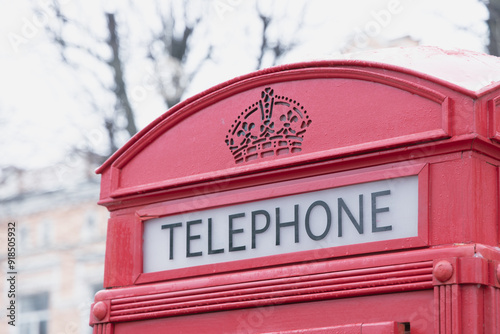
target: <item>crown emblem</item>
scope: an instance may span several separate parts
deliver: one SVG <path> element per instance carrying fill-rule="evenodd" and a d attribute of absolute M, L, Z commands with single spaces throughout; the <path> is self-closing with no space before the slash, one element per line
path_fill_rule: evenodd
<path fill-rule="evenodd" d="M 260 100 L 254 103 L 241 112 L 228 131 L 225 141 L 231 152 L 236 163 L 241 163 L 260 158 L 276 155 L 281 155 L 299 152 L 302 150 L 302 143 L 307 129 L 311 122 L 307 112 L 301 104 L 294 100 L 284 96 L 274 95 L 274 90 L 268 86 L 262 91 Z"/>

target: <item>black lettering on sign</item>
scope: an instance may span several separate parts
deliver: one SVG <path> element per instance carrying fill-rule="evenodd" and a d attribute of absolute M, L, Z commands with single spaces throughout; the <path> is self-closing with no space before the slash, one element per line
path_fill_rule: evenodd
<path fill-rule="evenodd" d="M 243 233 L 244 229 L 243 228 L 239 229 L 233 229 L 233 220 L 237 218 L 245 217 L 245 213 L 239 213 L 237 214 L 229 215 L 229 252 L 237 251 L 241 251 L 246 249 L 246 246 L 233 246 L 233 235 L 239 233 Z"/>
<path fill-rule="evenodd" d="M 299 242 L 299 234 L 298 221 L 299 223 L 298 216 L 299 206 L 295 204 L 294 209 L 294 220 L 289 222 L 285 222 L 281 223 L 280 220 L 280 209 L 279 207 L 275 209 L 276 211 L 276 245 L 280 245 L 280 233 L 281 227 L 285 227 L 292 226 L 294 227 L 295 240 L 295 244 Z"/>
<path fill-rule="evenodd" d="M 191 235 L 191 226 L 197 224 L 201 224 L 202 220 L 200 218 L 199 220 L 189 221 L 187 222 L 186 243 L 186 257 L 189 257 L 202 256 L 202 252 L 201 251 L 197 252 L 191 252 L 191 240 L 201 239 L 201 235 Z"/>
<path fill-rule="evenodd" d="M 252 214 L 252 249 L 256 249 L 256 235 L 264 232 L 269 228 L 270 224 L 270 215 L 267 211 L 263 210 L 258 210 L 256 211 L 252 211 L 251 216 Z M 257 222 L 256 218 L 258 215 L 263 216 L 265 217 L 266 221 L 266 222 L 263 228 L 257 229 L 256 224 L 257 226 Z"/>
<path fill-rule="evenodd" d="M 223 248 L 219 249 L 212 249 L 213 239 L 212 234 L 213 236 L 212 230 L 213 232 L 212 225 L 212 218 L 208 218 L 208 253 L 209 255 L 213 254 L 224 253 L 224 249 Z"/>
<path fill-rule="evenodd" d="M 363 196 L 361 193 L 359 196 L 359 222 L 356 220 L 342 198 L 338 198 L 338 237 L 342 237 L 342 211 L 344 211 L 357 230 L 359 234 L 363 234 Z"/>
<path fill-rule="evenodd" d="M 372 220 L 372 232 L 376 232 L 387 231 L 392 230 L 392 225 L 382 226 L 377 226 L 377 214 L 380 213 L 385 212 L 389 212 L 389 207 L 379 208 L 377 208 L 377 204 L 376 203 L 377 197 L 382 196 L 390 195 L 390 190 L 386 190 L 384 191 L 376 192 L 371 194 L 371 198 Z"/>
<path fill-rule="evenodd" d="M 165 224 L 161 226 L 161 229 L 170 229 L 170 235 L 169 242 L 170 240 L 169 251 L 170 251 L 169 255 L 169 259 L 172 260 L 173 260 L 174 252 L 173 253 L 174 246 L 173 248 L 174 242 L 174 228 L 183 226 L 181 222 L 177 223 L 171 224 Z"/>
<path fill-rule="evenodd" d="M 324 238 L 328 233 L 330 229 L 331 225 L 331 212 L 329 207 L 328 204 L 323 201 L 318 200 L 311 204 L 307 210 L 305 218 L 305 225 L 306 231 L 309 237 L 313 240 L 320 240 Z M 319 235 L 315 235 L 311 230 L 310 225 L 310 215 L 312 211 L 316 206 L 320 206 L 324 208 L 326 215 L 326 225 L 325 229 L 323 233 Z"/>
<path fill-rule="evenodd" d="M 320 199 L 314 201 L 306 208 L 307 204 L 294 204 L 290 201 L 281 207 L 269 203 L 264 209 L 225 215 L 218 224 L 206 215 L 194 220 L 161 225 L 161 230 L 168 230 L 168 253 L 169 260 L 174 260 L 174 238 L 183 238 L 185 233 L 186 258 L 225 253 L 226 248 L 230 252 L 246 251 L 253 252 L 258 246 L 266 250 L 271 247 L 274 239 L 276 247 L 285 244 L 292 249 L 295 245 L 299 243 L 299 232 L 304 229 L 309 239 L 302 239 L 303 245 L 296 245 L 298 249 L 312 248 L 311 241 L 319 241 L 327 238 L 332 228 L 334 214 L 338 215 L 338 238 L 346 234 L 346 224 L 348 233 L 353 233 L 354 242 L 364 242 L 364 195 L 370 196 L 370 203 L 366 203 L 366 210 L 371 209 L 371 233 L 393 231 L 392 213 L 398 214 L 398 208 L 390 208 L 387 204 L 390 198 L 384 197 L 391 195 L 391 189 L 382 191 L 361 193 L 347 193 L 342 197 L 332 196 L 325 201 Z M 228 227 L 228 234 L 220 233 L 222 228 Z M 271 204 L 275 211 L 275 217 L 272 217 Z M 358 196 L 358 209 L 354 206 Z M 345 240 L 339 240 L 340 245 L 345 244 Z M 351 228 L 350 223 L 355 228 L 358 234 Z M 228 225 L 220 226 L 225 223 L 226 216 Z M 390 215 L 383 214 L 391 211 Z M 247 249 L 246 244 L 252 247 Z M 275 222 L 275 227 L 270 226 Z M 272 244 L 264 245 L 265 242 Z M 329 239 L 335 237 L 331 235 Z M 303 205 L 302 209 L 298 208 Z"/>

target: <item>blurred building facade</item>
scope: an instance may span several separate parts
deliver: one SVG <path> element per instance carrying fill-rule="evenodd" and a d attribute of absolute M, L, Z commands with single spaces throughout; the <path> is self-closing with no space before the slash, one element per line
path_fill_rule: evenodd
<path fill-rule="evenodd" d="M 9 222 L 15 222 L 16 230 L 16 257 L 15 261 L 16 281 L 16 316 L 15 327 L 8 325 L 7 321 L 0 322 L 0 333 L 39 334 L 51 333 L 55 334 L 92 333 L 88 324 L 90 306 L 96 291 L 102 289 L 106 233 L 107 210 L 97 205 L 100 184 L 98 178 L 76 169 L 67 170 L 67 174 L 61 179 L 61 171 L 54 168 L 28 172 L 13 169 L 4 171 L 2 175 L 3 181 L 0 185 L 0 219 L 2 231 L 0 244 L 6 245 L 7 226 Z M 3 273 L 8 273 L 7 260 L 7 249 L 0 252 L 0 261 Z M 9 282 L 2 280 L 0 286 L 5 303 L 1 305 L 7 305 Z"/>

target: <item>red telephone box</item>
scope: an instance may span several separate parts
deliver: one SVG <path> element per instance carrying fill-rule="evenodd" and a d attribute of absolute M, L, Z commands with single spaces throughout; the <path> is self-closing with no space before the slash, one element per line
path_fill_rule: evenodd
<path fill-rule="evenodd" d="M 105 289 L 96 295 L 89 319 L 95 334 L 168 333 L 500 333 L 499 165 L 500 161 L 500 83 L 500 59 L 471 52 L 448 52 L 433 48 L 397 49 L 396 64 L 358 60 L 319 61 L 271 68 L 231 80 L 178 104 L 135 136 L 98 170 L 102 177 L 100 204 L 110 209 L 105 268 Z M 386 53 L 374 52 L 372 58 L 382 60 Z"/>

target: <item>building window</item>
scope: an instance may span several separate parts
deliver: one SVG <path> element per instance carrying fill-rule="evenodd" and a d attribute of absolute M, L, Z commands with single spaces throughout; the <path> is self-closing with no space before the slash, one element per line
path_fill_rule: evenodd
<path fill-rule="evenodd" d="M 51 241 L 52 231 L 52 222 L 49 220 L 45 220 L 41 222 L 40 222 L 38 226 L 38 244 L 40 247 L 44 247 L 50 245 Z"/>
<path fill-rule="evenodd" d="M 27 226 L 23 225 L 21 225 L 19 231 L 19 236 L 18 249 L 21 254 L 28 249 L 32 243 L 30 239 L 29 230 Z"/>
<path fill-rule="evenodd" d="M 19 311 L 20 309 L 19 324 L 20 334 L 48 334 L 48 326 L 49 312 L 48 308 L 49 304 L 49 294 L 45 291 L 44 293 L 40 293 L 22 296 L 19 297 Z"/>
<path fill-rule="evenodd" d="M 89 324 L 90 310 L 90 306 L 94 301 L 95 294 L 99 291 L 103 289 L 103 284 L 101 283 L 92 284 L 88 285 L 89 293 L 89 298 L 86 303 L 83 303 L 84 307 L 82 310 L 82 316 L 83 314 L 82 321 L 83 319 L 82 328 L 86 328 L 81 332 L 91 334 L 93 333 L 93 329 Z"/>
<path fill-rule="evenodd" d="M 87 211 L 84 218 L 84 222 L 82 228 L 82 234 L 81 232 L 82 241 L 86 242 L 95 240 L 98 236 L 98 227 L 96 213 L 94 210 L 89 210 L 91 211 Z"/>

